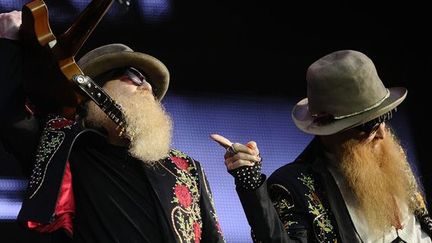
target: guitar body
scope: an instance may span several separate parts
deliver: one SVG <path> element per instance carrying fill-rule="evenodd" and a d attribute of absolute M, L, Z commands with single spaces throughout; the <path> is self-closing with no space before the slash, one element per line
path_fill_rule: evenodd
<path fill-rule="evenodd" d="M 40 45 L 44 46 L 55 39 L 55 37 L 51 30 L 49 23 L 49 15 L 47 7 L 43 1 L 39 0 L 34 1 L 29 3 L 24 6 L 22 11 L 23 15 L 23 19 L 25 19 L 22 24 L 28 24 L 30 29 L 26 28 L 24 29 L 29 31 L 29 33 L 36 37 Z M 33 30 L 31 26 L 34 26 Z"/>
<path fill-rule="evenodd" d="M 57 37 L 52 32 L 49 22 L 49 16 L 48 9 L 43 0 L 33 0 L 22 7 L 22 24 L 20 28 L 20 38 L 22 41 L 25 55 L 24 58 L 24 89 L 32 105 L 36 108 L 37 112 L 42 114 L 55 113 L 59 113 L 72 120 L 75 116 L 77 106 L 90 94 L 82 92 L 82 87 L 79 88 L 72 80 L 77 75 L 84 75 L 80 68 L 75 62 L 74 57 L 112 4 L 114 0 L 92 0 L 86 8 L 66 31 Z M 103 111 L 113 114 L 119 111 L 105 110 Z M 122 4 L 129 5 L 129 1 L 118 1 Z"/>
<path fill-rule="evenodd" d="M 24 89 L 31 103 L 40 114 L 56 113 L 60 113 L 69 118 L 74 117 L 77 106 L 83 98 L 69 78 L 63 73 L 52 47 L 56 45 L 57 40 L 50 27 L 48 10 L 45 4 L 42 0 L 35 0 L 23 6 L 22 11 L 22 24 L 20 28 L 20 38 L 23 44 L 24 52 Z M 64 61 L 62 65 L 71 67 L 76 65 L 76 68 L 71 68 L 76 72 L 81 72 L 72 57 Z"/>

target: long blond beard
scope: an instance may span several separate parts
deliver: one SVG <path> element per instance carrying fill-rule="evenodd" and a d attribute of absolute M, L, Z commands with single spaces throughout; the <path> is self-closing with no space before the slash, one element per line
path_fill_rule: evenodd
<path fill-rule="evenodd" d="M 407 205 L 409 213 L 414 211 L 413 197 L 417 189 L 417 184 L 406 157 L 405 153 L 392 132 L 387 127 L 387 133 L 383 140 L 376 144 L 371 143 L 365 144 L 355 140 L 349 140 L 343 145 L 344 149 L 342 151 L 340 168 L 359 205 L 355 205 L 365 217 L 370 229 L 374 229 L 374 233 L 382 233 L 391 229 L 391 226 L 396 226 L 401 223 L 402 218 L 401 213 L 401 205 Z"/>
<path fill-rule="evenodd" d="M 125 113 L 126 127 L 125 133 L 130 141 L 128 152 L 134 157 L 141 160 L 148 165 L 152 165 L 157 161 L 167 156 L 171 145 L 172 131 L 172 121 L 170 117 L 166 112 L 163 106 L 152 97 L 154 96 L 147 91 L 138 91 L 130 95 L 123 95 L 129 93 L 124 85 L 120 85 L 119 81 L 110 81 L 104 85 L 104 89 L 115 101 L 121 105 Z M 87 106 L 88 114 L 85 120 L 94 125 L 108 129 L 115 129 L 115 123 L 93 102 L 89 102 Z"/>

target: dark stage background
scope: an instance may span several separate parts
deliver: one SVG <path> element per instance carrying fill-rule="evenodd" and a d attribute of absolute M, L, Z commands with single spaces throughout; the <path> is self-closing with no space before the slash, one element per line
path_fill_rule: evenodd
<path fill-rule="evenodd" d="M 363 52 L 374 60 L 379 74 L 386 86 L 404 86 L 408 88 L 408 97 L 401 107 L 402 112 L 395 125 L 396 132 L 401 134 L 402 143 L 407 144 L 409 157 L 415 162 L 430 203 L 432 185 L 431 164 L 427 155 L 426 142 L 430 135 L 429 116 L 431 105 L 428 87 L 431 80 L 431 51 L 429 34 L 431 19 L 426 7 L 414 2 L 392 4 L 378 8 L 375 3 L 361 2 L 354 3 L 322 1 L 318 3 L 309 2 L 261 1 L 205 1 L 134 0 L 127 14 L 115 3 L 87 41 L 78 56 L 99 45 L 115 42 L 122 42 L 137 50 L 156 56 L 166 64 L 171 74 L 170 90 L 164 101 L 168 111 L 173 115 L 176 128 L 174 145 L 202 161 L 212 184 L 218 189 L 214 191 L 217 207 L 228 242 L 247 242 L 248 227 L 240 211 L 234 216 L 243 223 L 236 226 L 229 221 L 229 216 L 237 210 L 223 208 L 227 201 L 233 200 L 234 207 L 240 206 L 232 189 L 232 180 L 222 166 L 222 149 L 208 139 L 208 133 L 219 132 L 241 143 L 255 138 L 269 156 L 266 173 L 271 173 L 277 166 L 290 162 L 311 138 L 298 132 L 291 121 L 289 113 L 294 103 L 306 96 L 305 71 L 311 63 L 322 56 L 336 50 L 351 49 Z M 53 31 L 57 34 L 65 30 L 90 1 L 82 0 L 47 0 Z M 10 165 L 8 158 L 0 160 L 0 175 L 4 183 L 12 183 L 18 191 L 14 191 L 13 198 L 20 198 L 19 188 L 24 186 L 18 167 Z M 6 235 L 11 242 L 27 236 L 9 219 L 0 220 L 0 235 Z M 20 8 L 28 1 L 0 0 L 0 13 Z M 10 193 L 8 187 L 0 187 L 1 196 Z M 225 176 L 226 184 L 220 184 L 217 175 Z"/>

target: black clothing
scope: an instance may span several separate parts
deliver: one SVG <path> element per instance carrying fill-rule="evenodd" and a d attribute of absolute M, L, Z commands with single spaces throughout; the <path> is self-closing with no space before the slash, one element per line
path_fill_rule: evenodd
<path fill-rule="evenodd" d="M 295 161 L 276 170 L 263 185 L 254 190 L 247 190 L 237 187 L 237 191 L 253 233 L 254 240 L 258 242 L 347 242 L 352 243 L 359 242 L 356 236 L 356 231 L 342 196 L 335 181 L 325 165 L 327 161 L 316 138 Z M 415 213 L 415 215 L 421 226 L 423 231 L 430 236 L 432 235 L 432 221 L 426 208 L 419 207 Z"/>
<path fill-rule="evenodd" d="M 74 242 L 81 242 L 150 242 L 167 242 L 161 229 L 168 228 L 165 221 L 160 222 L 157 216 L 163 214 L 161 207 L 145 173 L 142 162 L 130 156 L 126 148 L 108 144 L 105 139 L 99 136 L 89 139 L 89 134 L 79 138 L 75 144 L 70 156 L 71 171 L 73 175 L 73 184 L 75 201 L 77 206 L 74 223 Z M 160 226 L 165 223 L 164 227 Z"/>
<path fill-rule="evenodd" d="M 0 157 L 1 161 L 0 170 L 4 167 L 9 168 L 6 164 L 17 163 L 17 159 L 21 164 L 21 169 L 20 173 L 29 177 L 34 156 L 34 152 L 37 144 L 37 138 L 39 134 L 39 124 L 35 118 L 30 116 L 24 109 L 25 99 L 22 78 L 22 50 L 18 41 L 0 38 L 0 51 L 1 55 L 0 62 L 0 150 Z"/>

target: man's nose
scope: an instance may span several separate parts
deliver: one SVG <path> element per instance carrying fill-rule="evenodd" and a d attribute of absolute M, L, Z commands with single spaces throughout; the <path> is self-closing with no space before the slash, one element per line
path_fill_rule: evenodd
<path fill-rule="evenodd" d="M 377 139 L 384 139 L 386 135 L 386 133 L 385 122 L 384 122 L 380 124 L 379 127 L 376 132 L 374 138 Z"/>
<path fill-rule="evenodd" d="M 142 83 L 143 84 L 139 86 L 138 89 L 147 90 L 151 92 L 152 92 L 152 88 L 151 84 L 145 81 Z"/>

